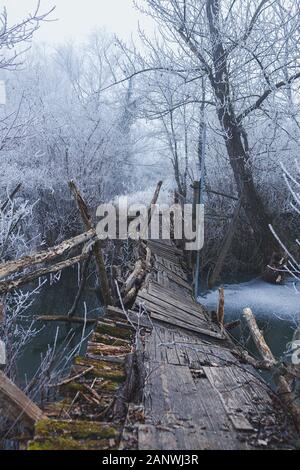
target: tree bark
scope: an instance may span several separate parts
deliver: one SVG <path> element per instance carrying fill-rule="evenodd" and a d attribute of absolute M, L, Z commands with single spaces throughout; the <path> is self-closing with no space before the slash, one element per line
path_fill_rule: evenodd
<path fill-rule="evenodd" d="M 270 218 L 255 187 L 252 173 L 250 168 L 248 138 L 242 124 L 238 122 L 232 101 L 226 51 L 225 51 L 220 32 L 219 21 L 220 4 L 219 0 L 207 0 L 206 5 L 207 16 L 210 33 L 210 38 L 212 47 L 213 65 L 214 70 L 209 73 L 210 82 L 215 94 L 217 103 L 217 113 L 219 122 L 224 134 L 224 138 L 229 159 L 230 164 L 233 171 L 239 197 L 243 197 L 243 207 L 253 230 L 254 235 L 262 253 L 265 262 L 267 262 L 271 255 L 275 246 L 275 242 L 269 229 Z"/>
<path fill-rule="evenodd" d="M 259 329 L 257 325 L 256 320 L 250 308 L 245 308 L 243 311 L 243 316 L 245 319 L 249 328 L 251 335 L 256 346 L 261 356 L 264 361 L 270 364 L 270 366 L 274 366 L 277 362 L 272 353 L 270 349 L 266 343 L 262 333 Z"/>

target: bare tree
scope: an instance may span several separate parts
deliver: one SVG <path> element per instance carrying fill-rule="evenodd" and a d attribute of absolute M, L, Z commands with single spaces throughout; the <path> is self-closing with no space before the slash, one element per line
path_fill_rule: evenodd
<path fill-rule="evenodd" d="M 13 24 L 10 23 L 8 13 L 5 6 L 0 14 L 0 69 L 14 70 L 21 64 L 20 57 L 30 46 L 30 42 L 34 34 L 40 27 L 41 23 L 49 20 L 49 14 L 52 13 L 55 7 L 44 13 L 41 12 L 41 4 L 40 0 L 37 3 L 36 9 L 20 22 Z"/>
<path fill-rule="evenodd" d="M 192 95 L 189 100 L 201 101 L 201 80 L 207 76 L 207 104 L 215 109 L 219 127 L 223 137 L 235 181 L 238 197 L 242 197 L 243 207 L 265 260 L 267 260 L 274 249 L 274 240 L 269 230 L 270 216 L 257 190 L 253 175 L 253 163 L 255 159 L 254 144 L 251 133 L 256 120 L 264 120 L 275 103 L 295 94 L 300 73 L 298 46 L 300 27 L 300 15 L 298 2 L 291 3 L 288 8 L 282 0 L 145 0 L 143 7 L 138 2 L 137 7 L 145 13 L 152 16 L 159 24 L 163 47 L 157 47 L 157 40 L 147 39 L 142 32 L 144 43 L 150 52 L 147 56 L 134 50 L 136 61 L 134 65 L 132 60 L 128 63 L 127 72 L 131 78 L 145 72 L 161 71 L 163 81 L 165 73 L 180 76 L 184 85 L 197 84 L 200 92 Z"/>

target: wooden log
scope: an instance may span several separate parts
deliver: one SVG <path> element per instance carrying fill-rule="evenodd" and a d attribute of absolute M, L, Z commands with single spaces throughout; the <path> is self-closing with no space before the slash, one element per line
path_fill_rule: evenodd
<path fill-rule="evenodd" d="M 87 324 L 93 324 L 97 323 L 98 319 L 94 318 L 87 318 L 87 319 L 80 317 L 56 315 L 44 315 L 36 317 L 35 321 L 46 322 L 64 322 L 68 323 Z"/>
<path fill-rule="evenodd" d="M 60 244 L 56 246 L 40 252 L 25 256 L 18 260 L 11 261 L 0 265 L 0 278 L 6 277 L 12 274 L 20 271 L 32 266 L 46 262 L 52 261 L 54 259 L 62 255 L 73 248 L 88 241 L 96 235 L 94 228 L 82 234 L 65 241 Z"/>
<path fill-rule="evenodd" d="M 256 320 L 250 308 L 245 308 L 243 311 L 243 316 L 245 319 L 249 328 L 251 335 L 256 346 L 261 356 L 264 361 L 270 363 L 270 365 L 275 365 L 277 362 L 273 355 L 262 334 L 257 325 Z"/>
<path fill-rule="evenodd" d="M 68 259 L 47 268 L 40 269 L 28 274 L 23 275 L 15 279 L 6 281 L 0 281 L 0 295 L 21 287 L 36 280 L 37 279 L 52 273 L 58 272 L 75 264 L 85 259 L 89 255 L 85 253 L 80 255 L 73 258 Z"/>
<path fill-rule="evenodd" d="M 61 381 L 56 384 L 50 384 L 50 388 L 59 387 L 63 387 L 61 386 L 66 385 L 84 376 L 90 372 L 94 369 L 94 366 L 92 365 L 79 373 L 73 376 L 67 378 Z"/>
<path fill-rule="evenodd" d="M 224 288 L 222 287 L 220 288 L 219 289 L 219 300 L 217 314 L 217 320 L 220 325 L 223 325 L 224 323 L 224 309 L 225 301 L 224 292 Z"/>
<path fill-rule="evenodd" d="M 45 417 L 41 409 L 28 398 L 4 373 L 0 371 L 0 400 L 1 416 L 4 416 L 11 421 L 17 421 L 33 427 L 33 424 Z"/>
<path fill-rule="evenodd" d="M 87 353 L 89 353 L 95 355 L 111 356 L 118 355 L 122 356 L 126 354 L 131 352 L 131 348 L 132 349 L 130 344 L 125 346 L 121 345 L 122 346 L 116 345 L 109 345 L 105 343 L 93 342 L 89 341 L 91 342 L 88 342 Z"/>
<path fill-rule="evenodd" d="M 262 370 L 269 370 L 273 367 L 269 362 L 263 361 L 259 361 L 253 357 L 245 350 L 240 349 L 236 349 L 231 351 L 233 355 L 237 357 L 241 362 L 249 364 L 255 368 L 255 369 Z"/>
<path fill-rule="evenodd" d="M 101 297 L 103 302 L 105 306 L 114 304 L 113 299 L 111 293 L 102 252 L 100 239 L 94 243 L 93 252 L 96 264 L 97 273 L 99 281 L 101 292 Z M 75 199 L 84 224 L 87 230 L 95 229 L 88 207 L 86 203 L 82 197 L 74 181 L 70 181 L 69 184 L 70 189 Z"/>

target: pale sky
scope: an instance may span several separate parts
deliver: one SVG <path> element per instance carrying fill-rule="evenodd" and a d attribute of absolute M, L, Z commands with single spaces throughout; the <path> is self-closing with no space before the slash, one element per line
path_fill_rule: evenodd
<path fill-rule="evenodd" d="M 128 39 L 132 33 L 136 32 L 138 27 L 138 22 L 140 22 L 142 28 L 149 32 L 153 29 L 153 24 L 152 20 L 139 13 L 135 8 L 133 4 L 133 0 L 41 0 L 41 11 L 46 11 L 56 5 L 55 11 L 50 16 L 58 21 L 42 24 L 40 29 L 35 36 L 35 41 L 40 40 L 53 44 L 62 42 L 69 39 L 75 39 L 82 40 L 90 32 L 95 29 L 104 27 L 108 31 L 116 34 L 124 39 Z M 38 0 L 0 0 L 0 8 L 7 7 L 9 21 L 15 22 L 34 10 Z"/>

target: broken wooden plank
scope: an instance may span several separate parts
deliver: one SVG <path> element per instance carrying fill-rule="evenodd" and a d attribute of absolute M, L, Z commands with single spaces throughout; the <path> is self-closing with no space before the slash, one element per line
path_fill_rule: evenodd
<path fill-rule="evenodd" d="M 247 416 L 252 409 L 252 403 L 247 400 L 247 396 L 243 392 L 243 381 L 239 384 L 232 378 L 232 374 L 230 372 L 231 367 L 216 368 L 208 367 L 204 367 L 204 371 L 208 378 L 211 384 L 218 392 L 230 419 L 237 430 L 242 431 L 253 431 L 253 427 L 249 421 Z"/>
<path fill-rule="evenodd" d="M 257 325 L 256 320 L 250 308 L 245 308 L 243 311 L 243 316 L 245 319 L 249 328 L 252 337 L 262 358 L 265 362 L 269 362 L 273 367 L 277 362 L 272 353 L 270 349 L 266 343 L 263 335 L 259 329 Z"/>
<path fill-rule="evenodd" d="M 175 449 L 234 448 L 240 448 L 241 444 L 239 439 L 233 428 L 217 392 L 206 378 L 200 379 L 195 382 L 189 368 L 184 366 L 173 366 L 169 364 L 162 364 L 158 367 L 152 366 L 150 359 L 149 367 L 152 371 L 146 384 L 145 419 L 145 425 L 138 426 L 139 444 L 139 449 Z M 212 441 L 211 436 L 213 432 L 216 438 L 221 433 L 225 437 L 216 448 L 216 439 Z"/>
<path fill-rule="evenodd" d="M 196 326 L 191 325 L 184 321 L 169 317 L 169 316 L 164 315 L 160 312 L 152 311 L 151 314 L 151 318 L 155 319 L 162 322 L 177 326 L 186 330 L 212 337 L 217 339 L 222 340 L 224 339 L 223 335 L 207 329 Z"/>
<path fill-rule="evenodd" d="M 33 426 L 36 422 L 45 417 L 41 409 L 26 396 L 24 392 L 17 387 L 1 370 L 0 373 L 0 401 L 1 415 L 7 417 L 10 421 L 19 422 L 20 424 L 25 423 L 26 425 Z"/>

